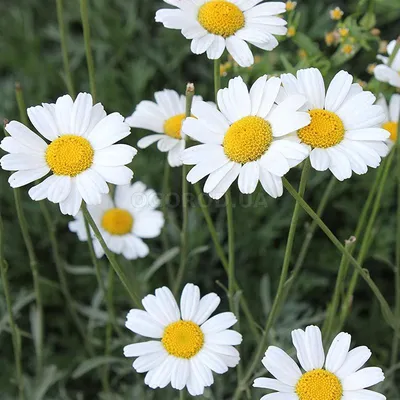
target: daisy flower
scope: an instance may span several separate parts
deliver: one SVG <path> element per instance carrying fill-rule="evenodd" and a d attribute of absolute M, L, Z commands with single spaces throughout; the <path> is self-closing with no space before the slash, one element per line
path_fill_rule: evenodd
<path fill-rule="evenodd" d="M 386 400 L 385 395 L 366 389 L 384 380 L 384 375 L 381 369 L 376 367 L 360 368 L 367 362 L 371 355 L 371 351 L 365 346 L 357 347 L 350 351 L 351 337 L 348 333 L 341 333 L 334 339 L 326 356 L 324 352 L 320 329 L 314 326 L 309 326 L 304 330 L 293 330 L 292 335 L 293 343 L 297 351 L 297 357 L 305 373 L 298 366 L 287 353 L 275 346 L 269 346 L 262 361 L 265 368 L 277 379 L 265 378 L 259 378 L 255 380 L 253 387 L 275 390 L 277 392 L 262 397 L 263 400 L 273 399 L 280 400 L 359 400 L 363 399 L 374 400 Z"/>
<path fill-rule="evenodd" d="M 390 149 L 397 141 L 398 123 L 400 116 L 400 94 L 393 94 L 390 100 L 388 105 L 384 96 L 382 94 L 379 98 L 377 102 L 384 110 L 385 114 L 385 119 L 383 122 L 382 128 L 386 130 L 390 133 L 390 137 L 387 139 L 387 143 Z"/>
<path fill-rule="evenodd" d="M 220 298 L 214 292 L 200 298 L 200 289 L 192 284 L 187 284 L 184 289 L 180 301 L 180 309 L 170 290 L 165 287 L 160 288 L 155 291 L 155 295 L 148 295 L 142 301 L 145 311 L 134 309 L 127 314 L 126 327 L 135 333 L 155 340 L 131 344 L 124 348 L 124 356 L 129 357 L 137 357 L 133 364 L 133 368 L 139 373 L 146 373 L 145 383 L 153 389 L 165 387 L 169 384 L 178 391 L 186 387 L 190 394 L 194 396 L 203 394 L 204 388 L 212 385 L 214 381 L 212 372 L 223 374 L 238 364 L 240 359 L 239 353 L 233 346 L 241 344 L 242 337 L 238 332 L 228 329 L 238 321 L 232 312 L 226 312 L 210 317 L 220 303 Z"/>
<path fill-rule="evenodd" d="M 164 218 L 162 212 L 156 210 L 160 203 L 159 199 L 155 191 L 147 188 L 142 182 L 135 182 L 134 184 L 124 185 L 116 187 L 114 201 L 109 194 L 103 195 L 101 204 L 98 205 L 88 206 L 88 210 L 100 231 L 109 249 L 116 254 L 121 254 L 127 259 L 132 259 L 143 258 L 149 254 L 149 249 L 147 245 L 143 240 L 159 236 L 164 223 Z M 69 223 L 69 227 L 70 231 L 75 232 L 81 241 L 88 241 L 83 214 L 80 211 L 73 221 Z M 95 237 L 93 231 L 91 231 L 94 249 L 97 257 L 100 258 L 105 254 L 101 245 Z"/>
<path fill-rule="evenodd" d="M 126 118 L 126 122 L 133 128 L 140 128 L 152 131 L 156 133 L 142 138 L 138 143 L 138 147 L 144 149 L 156 142 L 158 149 L 162 152 L 168 152 L 168 162 L 171 167 L 177 167 L 182 165 L 181 158 L 181 154 L 185 147 L 185 138 L 181 131 L 182 123 L 185 119 L 186 107 L 186 97 L 172 90 L 163 90 L 154 94 L 156 102 L 147 101 L 143 101 L 138 104 L 135 111 L 130 117 Z M 201 96 L 194 96 L 193 103 L 203 100 Z"/>
<path fill-rule="evenodd" d="M 278 42 L 274 35 L 286 35 L 286 21 L 278 16 L 286 11 L 286 4 L 282 2 L 265 2 L 258 0 L 163 0 L 167 3 L 177 7 L 179 9 L 162 9 L 156 12 L 156 21 L 162 23 L 167 28 L 180 30 L 185 37 L 191 40 L 191 51 L 195 54 L 202 54 L 206 52 L 209 59 L 220 59 L 226 47 L 228 51 L 239 65 L 243 67 L 250 67 L 255 61 L 247 42 L 268 52 L 278 46 Z"/>
<path fill-rule="evenodd" d="M 133 147 L 116 143 L 130 134 L 130 129 L 119 112 L 107 115 L 100 103 L 94 105 L 90 94 L 80 93 L 74 102 L 68 95 L 59 98 L 55 104 L 44 103 L 40 106 L 32 107 L 27 110 L 30 121 L 45 140 L 18 121 L 11 121 L 5 127 L 10 136 L 3 139 L 0 148 L 11 154 L 4 156 L 0 161 L 1 166 L 4 170 L 17 171 L 10 176 L 9 181 L 12 188 L 17 188 L 33 182 L 52 172 L 44 181 L 29 190 L 30 197 L 37 201 L 47 199 L 52 202 L 59 203 L 62 214 L 77 215 L 83 199 L 88 205 L 100 204 L 103 193 L 108 193 L 109 189 L 107 182 L 118 185 L 130 183 L 133 173 L 125 165 L 130 163 L 137 152 Z"/>
<path fill-rule="evenodd" d="M 367 167 L 378 167 L 382 158 L 388 154 L 388 148 L 385 141 L 390 134 L 379 126 L 385 118 L 383 109 L 378 105 L 374 105 L 375 97 L 370 91 L 364 91 L 358 83 L 353 83 L 353 77 L 345 71 L 338 72 L 332 80 L 326 92 L 322 75 L 318 69 L 310 68 L 297 71 L 297 77 L 291 74 L 285 74 L 281 75 L 283 87 L 279 101 L 285 99 L 287 95 L 302 94 L 308 99 L 304 109 L 308 111 L 311 117 L 311 124 L 297 131 L 297 137 L 300 142 L 309 145 L 311 166 L 320 172 L 328 169 L 341 181 L 351 177 L 353 171 L 357 174 L 363 174 L 367 172 Z"/>
<path fill-rule="evenodd" d="M 396 45 L 396 40 L 392 40 L 387 46 L 387 52 L 389 56 L 388 58 L 378 54 L 377 58 L 381 60 L 384 64 L 377 65 L 374 70 L 374 74 L 376 79 L 382 82 L 386 82 L 395 87 L 400 88 L 400 51 L 398 51 L 392 62 L 390 66 L 387 65 L 390 57 L 394 50 Z"/>
<path fill-rule="evenodd" d="M 259 181 L 267 193 L 275 198 L 282 195 L 283 190 L 281 177 L 307 157 L 309 153 L 307 147 L 292 140 L 287 140 L 284 136 L 309 124 L 311 118 L 307 113 L 296 111 L 305 103 L 305 97 L 300 95 L 289 96 L 278 106 L 274 105 L 281 87 L 280 78 L 263 76 L 256 81 L 249 92 L 247 87 L 240 76 L 229 81 L 229 87 L 219 91 L 217 98 L 220 111 L 203 102 L 194 103 L 192 112 L 196 118 L 188 118 L 183 125 L 184 133 L 202 144 L 194 146 L 184 151 L 182 158 L 184 164 L 195 165 L 186 177 L 189 182 L 195 183 L 209 174 L 203 190 L 215 199 L 221 198 L 237 177 L 239 189 L 242 193 L 249 194 L 254 192 Z"/>

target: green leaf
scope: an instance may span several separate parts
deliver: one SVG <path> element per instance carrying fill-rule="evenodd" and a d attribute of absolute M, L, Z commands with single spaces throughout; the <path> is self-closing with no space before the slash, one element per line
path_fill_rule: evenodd
<path fill-rule="evenodd" d="M 173 248 L 167 251 L 163 254 L 152 264 L 144 275 L 142 279 L 143 279 L 143 282 L 148 282 L 153 275 L 164 265 L 176 257 L 179 253 L 180 252 L 179 247 L 173 247 Z"/>
<path fill-rule="evenodd" d="M 83 362 L 73 371 L 72 376 L 73 379 L 77 379 L 94 369 L 107 364 L 118 363 L 123 364 L 126 362 L 124 358 L 103 356 L 92 358 Z"/>

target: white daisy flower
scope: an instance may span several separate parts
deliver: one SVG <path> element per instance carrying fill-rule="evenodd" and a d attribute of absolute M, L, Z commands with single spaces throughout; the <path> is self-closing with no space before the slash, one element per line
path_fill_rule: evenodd
<path fill-rule="evenodd" d="M 390 100 L 389 107 L 384 96 L 382 94 L 379 98 L 377 102 L 384 110 L 385 114 L 385 118 L 383 122 L 382 128 L 386 130 L 390 133 L 390 137 L 386 141 L 390 149 L 396 142 L 397 138 L 398 127 L 398 123 L 400 116 L 400 94 L 393 94 Z"/>
<path fill-rule="evenodd" d="M 376 79 L 382 82 L 386 82 L 395 87 L 400 88 L 400 50 L 396 55 L 390 66 L 387 65 L 390 57 L 393 52 L 396 45 L 396 40 L 392 40 L 387 47 L 387 51 L 389 58 L 378 54 L 377 58 L 381 60 L 384 64 L 377 65 L 374 70 L 374 74 Z"/>
<path fill-rule="evenodd" d="M 161 204 L 155 191 L 151 189 L 147 189 L 145 184 L 136 181 L 133 185 L 124 185 L 116 187 L 114 200 L 107 194 L 102 196 L 102 201 L 100 205 L 88 206 L 88 210 L 100 231 L 109 249 L 116 254 L 122 254 L 125 258 L 130 260 L 145 257 L 149 254 L 149 249 L 143 239 L 155 238 L 160 235 L 164 222 L 164 217 L 161 211 L 155 209 Z M 88 241 L 83 215 L 80 211 L 73 221 L 69 223 L 69 227 L 70 231 L 75 232 L 81 241 Z M 101 258 L 104 254 L 102 246 L 91 231 L 94 249 L 97 257 Z"/>
<path fill-rule="evenodd" d="M 275 198 L 282 195 L 283 189 L 281 177 L 307 157 L 309 153 L 307 146 L 288 140 L 284 136 L 309 124 L 310 116 L 305 112 L 296 111 L 306 102 L 304 96 L 296 95 L 290 96 L 278 106 L 274 105 L 281 86 L 280 78 L 263 76 L 256 81 L 249 92 L 247 86 L 240 77 L 230 80 L 228 88 L 220 90 L 217 97 L 220 111 L 203 102 L 194 103 L 192 112 L 196 118 L 188 118 L 183 125 L 184 133 L 202 144 L 190 148 L 184 151 L 182 158 L 184 164 L 195 165 L 187 176 L 188 182 L 195 183 L 209 174 L 203 191 L 216 200 L 223 196 L 237 177 L 240 192 L 247 194 L 254 193 L 259 180 L 267 193 Z"/>
<path fill-rule="evenodd" d="M 179 29 L 186 38 L 192 40 L 191 49 L 194 54 L 202 54 L 206 52 L 209 59 L 220 59 L 226 47 L 228 51 L 239 65 L 243 67 L 248 67 L 254 64 L 254 58 L 247 42 L 268 52 L 278 46 L 278 42 L 274 35 L 287 35 L 286 21 L 278 16 L 286 11 L 286 4 L 282 2 L 270 2 L 266 3 L 260 0 L 163 0 L 167 3 L 179 8 L 177 9 L 162 9 L 156 12 L 156 21 L 162 23 L 166 28 Z"/>
<path fill-rule="evenodd" d="M 283 88 L 280 94 L 280 100 L 285 99 L 287 95 L 302 94 L 308 99 L 304 109 L 308 111 L 311 117 L 311 124 L 297 131 L 297 137 L 300 142 L 308 145 L 311 151 L 310 156 L 311 165 L 318 171 L 324 171 L 328 169 L 341 181 L 351 177 L 353 171 L 357 174 L 366 174 L 368 166 L 375 168 L 380 165 L 381 157 L 387 156 L 388 148 L 385 141 L 390 134 L 379 126 L 385 118 L 383 109 L 378 105 L 374 105 L 375 97 L 370 91 L 364 91 L 359 84 L 353 83 L 353 77 L 345 71 L 338 72 L 332 80 L 326 92 L 322 75 L 318 69 L 310 68 L 297 71 L 297 78 L 291 74 L 285 74 L 281 76 Z"/>
<path fill-rule="evenodd" d="M 59 98 L 55 104 L 44 104 L 27 109 L 30 121 L 37 130 L 49 143 L 21 123 L 13 120 L 5 126 L 10 136 L 3 139 L 0 148 L 8 152 L 0 161 L 1 166 L 4 170 L 15 171 L 8 180 L 12 188 L 17 188 L 38 180 L 51 172 L 51 176 L 29 190 L 30 197 L 37 201 L 47 199 L 55 203 L 59 203 L 62 214 L 77 215 L 83 199 L 87 204 L 100 204 L 101 195 L 110 191 L 107 182 L 118 185 L 130 183 L 133 173 L 125 165 L 130 163 L 137 152 L 133 147 L 116 143 L 130 134 L 130 129 L 118 112 L 107 116 L 101 103 L 94 105 L 90 94 L 80 93 L 74 102 L 68 94 Z"/>
<path fill-rule="evenodd" d="M 182 165 L 181 158 L 181 154 L 185 147 L 185 138 L 181 131 L 182 123 L 185 119 L 186 107 L 186 97 L 177 93 L 173 90 L 163 90 L 154 94 L 156 102 L 147 101 L 143 101 L 138 104 L 135 111 L 130 117 L 126 118 L 126 122 L 133 128 L 140 128 L 156 132 L 157 134 L 146 136 L 139 140 L 138 147 L 144 149 L 156 142 L 158 149 L 162 152 L 168 152 L 168 161 L 171 167 L 177 167 Z M 194 96 L 193 103 L 203 100 L 201 96 Z"/>
<path fill-rule="evenodd" d="M 314 326 L 308 326 L 305 331 L 299 329 L 292 332 L 292 339 L 297 352 L 297 357 L 305 373 L 298 366 L 287 353 L 275 346 L 269 346 L 262 361 L 265 368 L 277 379 L 265 378 L 259 378 L 255 380 L 253 387 L 275 390 L 276 392 L 262 397 L 262 400 L 376 400 L 386 400 L 385 395 L 366 389 L 384 380 L 384 375 L 381 369 L 376 367 L 360 368 L 367 362 L 371 355 L 371 351 L 365 346 L 357 347 L 350 351 L 351 337 L 348 333 L 341 333 L 334 339 L 326 357 L 324 352 L 320 329 Z"/>
<path fill-rule="evenodd" d="M 233 313 L 227 312 L 210 317 L 220 303 L 220 298 L 214 292 L 200 298 L 200 289 L 192 284 L 187 284 L 183 290 L 180 302 L 180 310 L 170 290 L 165 287 L 157 289 L 155 295 L 147 295 L 142 302 L 146 311 L 134 309 L 127 314 L 126 327 L 135 333 L 157 340 L 131 344 L 124 348 L 124 356 L 129 357 L 137 357 L 133 364 L 133 368 L 139 373 L 146 373 L 145 383 L 153 389 L 165 387 L 169 384 L 177 390 L 187 389 L 192 396 L 202 395 L 205 387 L 210 387 L 214 383 L 213 373 L 224 374 L 231 368 L 236 367 L 240 360 L 239 353 L 233 346 L 241 344 L 242 337 L 238 332 L 228 329 L 238 321 Z"/>

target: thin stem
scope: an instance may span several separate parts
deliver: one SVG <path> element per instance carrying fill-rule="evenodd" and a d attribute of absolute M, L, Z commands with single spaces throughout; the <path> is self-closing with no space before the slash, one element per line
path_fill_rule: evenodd
<path fill-rule="evenodd" d="M 217 103 L 217 96 L 219 89 L 220 91 L 221 83 L 220 64 L 221 63 L 220 59 L 216 59 L 218 60 L 214 60 L 214 91 L 216 103 Z"/>
<path fill-rule="evenodd" d="M 80 5 L 81 17 L 83 28 L 85 48 L 87 63 L 89 77 L 90 87 L 91 94 L 93 99 L 93 103 L 97 102 L 96 101 L 96 90 L 95 69 L 94 64 L 91 47 L 91 39 L 89 19 L 88 10 L 88 0 L 80 0 Z"/>
<path fill-rule="evenodd" d="M 370 276 L 368 270 L 362 268 L 355 258 L 353 257 L 324 223 L 315 212 L 301 197 L 287 180 L 286 178 L 283 178 L 283 182 L 285 187 L 288 191 L 313 220 L 315 220 L 321 229 L 342 254 L 344 254 L 349 258 L 350 262 L 359 272 L 362 277 L 368 285 L 378 300 L 381 307 L 383 316 L 391 327 L 394 328 L 394 316 L 387 302 L 379 289 Z"/>
<path fill-rule="evenodd" d="M 209 211 L 208 206 L 203 193 L 198 183 L 195 183 L 194 187 L 199 204 L 205 220 L 215 248 L 216 252 L 225 271 L 228 275 L 229 268 L 229 264 L 224 251 L 219 240 L 217 232 L 213 222 Z M 240 305 L 248 323 L 255 340 L 259 340 L 260 334 L 257 325 L 245 298 L 244 296 L 240 296 Z M 235 283 L 235 291 L 240 292 L 242 291 L 236 280 Z"/>
<path fill-rule="evenodd" d="M 181 400 L 185 400 L 185 396 L 186 398 L 184 390 L 181 390 L 180 392 L 179 399 Z"/>
<path fill-rule="evenodd" d="M 400 324 L 400 117 L 399 115 L 397 130 L 397 135 L 395 147 L 392 151 L 396 151 L 397 173 L 397 218 L 396 247 L 396 259 L 395 282 L 395 320 L 397 321 L 397 325 L 393 339 L 392 348 L 391 362 L 391 366 L 393 366 L 397 363 L 399 348 Z"/>
<path fill-rule="evenodd" d="M 400 49 L 400 37 L 398 37 L 396 41 L 396 43 L 392 53 L 389 57 L 388 60 L 387 64 L 390 68 L 397 54 Z"/>
<path fill-rule="evenodd" d="M 162 189 L 161 208 L 164 216 L 165 222 L 164 227 L 162 231 L 162 240 L 163 250 L 164 254 L 170 247 L 169 244 L 167 228 L 168 224 L 168 204 L 167 200 L 170 192 L 170 176 L 171 168 L 167 159 L 165 162 L 164 169 L 163 182 Z M 171 261 L 168 261 L 167 265 L 167 269 L 168 279 L 170 287 L 172 287 L 174 280 L 174 276 L 173 267 Z"/>
<path fill-rule="evenodd" d="M 267 320 L 263 335 L 256 350 L 249 367 L 243 380 L 239 385 L 236 391 L 234 399 L 240 399 L 240 392 L 243 391 L 259 363 L 267 343 L 269 332 L 275 321 L 282 305 L 286 297 L 287 292 L 285 287 L 291 259 L 294 240 L 298 221 L 301 209 L 300 205 L 296 202 L 293 213 L 287 241 L 280 279 L 272 307 Z M 299 193 L 295 192 L 299 198 L 303 197 L 307 183 L 310 169 L 310 162 L 308 158 L 304 163 L 299 188 Z"/>
<path fill-rule="evenodd" d="M 234 312 L 233 300 L 235 293 L 235 284 L 236 280 L 235 275 L 235 262 L 234 235 L 235 235 L 234 231 L 233 210 L 231 193 L 229 188 L 225 195 L 227 220 L 228 242 L 228 290 L 230 306 L 231 311 Z"/>
<path fill-rule="evenodd" d="M 364 232 L 360 251 L 357 258 L 357 262 L 362 266 L 368 251 L 375 223 L 381 204 L 381 200 L 390 169 L 394 158 L 394 152 L 392 152 L 387 159 L 385 159 L 377 175 L 376 180 L 371 190 L 362 214 L 361 215 L 355 234 L 356 240 L 364 230 Z M 342 307 L 339 327 L 341 328 L 344 324 L 349 312 L 353 295 L 358 281 L 359 271 L 356 269 L 353 273 L 347 293 Z M 372 203 L 375 190 L 376 192 L 376 196 L 370 212 L 370 204 L 367 209 L 367 204 Z M 369 216 L 366 228 L 364 229 L 365 224 L 367 220 L 367 216 Z"/>
<path fill-rule="evenodd" d="M 57 0 L 57 16 L 59 28 L 61 47 L 62 52 L 65 80 L 68 92 L 74 99 L 75 96 L 74 87 L 70 67 L 68 55 L 67 41 L 67 37 L 63 14 L 63 0 Z"/>
<path fill-rule="evenodd" d="M 56 236 L 56 226 L 46 204 L 42 200 L 39 204 L 44 217 L 52 249 L 52 254 L 54 261 L 63 296 L 65 299 L 68 310 L 75 325 L 83 341 L 85 349 L 89 355 L 93 356 L 93 349 L 90 342 L 87 337 L 85 329 L 76 311 L 71 293 L 69 289 L 68 282 L 64 268 L 64 263 L 60 255 L 58 243 Z"/>
<path fill-rule="evenodd" d="M 180 259 L 180 264 L 176 278 L 174 286 L 174 294 L 176 295 L 180 288 L 184 277 L 187 262 L 188 246 L 188 214 L 189 210 L 188 203 L 188 183 L 186 177 L 188 170 L 187 165 L 182 165 L 182 178 L 181 182 L 182 186 L 182 225 L 180 237 L 181 238 Z M 186 110 L 185 112 L 186 118 L 190 117 L 192 104 L 195 91 L 193 84 L 189 83 L 186 89 Z"/>
<path fill-rule="evenodd" d="M 322 331 L 322 335 L 326 341 L 326 342 L 330 342 L 334 322 L 337 316 L 337 311 L 339 304 L 340 300 L 340 296 L 342 291 L 346 276 L 348 263 L 348 258 L 346 254 L 344 254 L 341 259 L 336 281 L 334 292 L 331 303 L 328 308 L 327 317 L 324 325 Z M 350 239 L 345 241 L 345 248 L 349 251 L 350 248 L 354 246 L 356 240 L 355 237 L 351 237 Z"/>
<path fill-rule="evenodd" d="M 96 224 L 91 215 L 88 211 L 85 203 L 83 203 L 81 209 L 85 219 L 87 220 L 96 237 L 100 243 L 112 267 L 116 273 L 133 301 L 138 308 L 141 308 L 141 304 L 140 300 L 134 291 L 132 290 L 126 275 L 124 271 L 117 261 L 114 254 L 110 251 Z"/>
<path fill-rule="evenodd" d="M 4 235 L 2 219 L 0 214 L 0 264 L 1 278 L 3 290 L 5 295 L 7 308 L 9 319 L 9 323 L 11 331 L 16 371 L 18 388 L 19 398 L 20 400 L 24 400 L 24 384 L 22 368 L 21 357 L 21 335 L 18 327 L 14 319 L 12 307 L 12 302 L 7 274 L 8 268 L 4 255 Z"/>

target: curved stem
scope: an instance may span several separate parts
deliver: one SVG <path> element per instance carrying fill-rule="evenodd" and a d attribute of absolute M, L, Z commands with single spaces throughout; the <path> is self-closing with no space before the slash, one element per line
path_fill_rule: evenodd
<path fill-rule="evenodd" d="M 68 55 L 67 40 L 66 30 L 65 27 L 63 13 L 63 0 L 57 0 L 57 16 L 59 28 L 60 37 L 62 54 L 63 58 L 63 64 L 64 68 L 65 80 L 68 92 L 74 99 L 75 96 L 74 87 L 70 67 Z"/>
<path fill-rule="evenodd" d="M 8 279 L 7 275 L 8 267 L 4 255 L 4 235 L 2 219 L 0 214 L 0 268 L 2 285 L 6 301 L 6 304 L 9 318 L 9 322 L 12 338 L 13 347 L 15 364 L 17 379 L 19 398 L 19 400 L 24 400 L 24 386 L 23 373 L 21 359 L 21 335 L 18 327 L 14 319 L 12 307 L 12 302 L 10 292 Z"/>
<path fill-rule="evenodd" d="M 129 294 L 134 303 L 138 308 L 142 308 L 140 300 L 136 294 L 131 288 L 128 280 L 124 271 L 117 261 L 114 254 L 110 251 L 101 234 L 96 224 L 91 215 L 88 211 L 85 203 L 83 203 L 81 208 L 85 219 L 87 220 L 97 239 L 100 243 L 112 267 L 118 276 L 120 280 Z"/>
<path fill-rule="evenodd" d="M 267 320 L 263 335 L 255 352 L 249 367 L 242 382 L 240 382 L 235 394 L 234 399 L 239 399 L 241 391 L 243 391 L 258 365 L 261 359 L 267 343 L 269 332 L 275 321 L 288 292 L 285 289 L 285 285 L 289 269 L 296 230 L 301 208 L 298 202 L 296 202 L 293 213 L 287 241 L 280 279 L 272 307 Z M 304 163 L 299 188 L 299 193 L 295 192 L 299 198 L 303 198 L 310 169 L 310 162 L 308 158 Z"/>
<path fill-rule="evenodd" d="M 96 90 L 95 69 L 94 64 L 91 47 L 91 39 L 89 19 L 88 10 L 88 3 L 87 5 L 88 0 L 80 0 L 80 5 L 81 17 L 83 28 L 85 48 L 87 63 L 89 77 L 90 87 L 91 94 L 93 99 L 93 103 L 96 103 Z"/>

